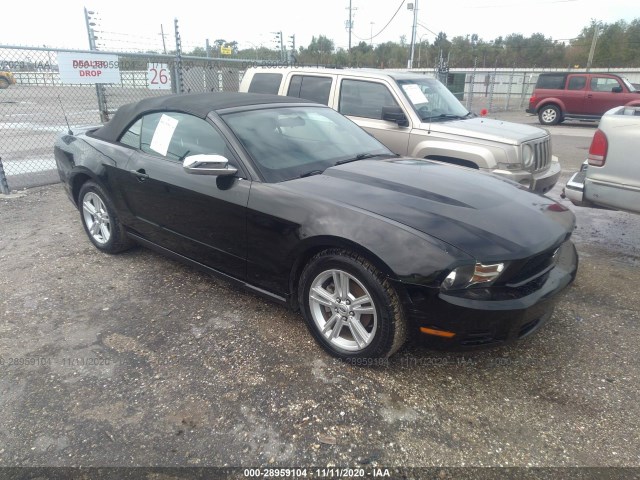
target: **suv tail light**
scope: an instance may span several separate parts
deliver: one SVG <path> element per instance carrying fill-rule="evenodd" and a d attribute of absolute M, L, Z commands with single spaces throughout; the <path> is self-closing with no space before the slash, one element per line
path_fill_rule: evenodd
<path fill-rule="evenodd" d="M 537 99 L 535 95 L 532 95 L 529 100 L 529 104 L 531 105 L 535 104 Z"/>
<path fill-rule="evenodd" d="M 598 129 L 595 133 L 589 150 L 588 157 L 588 162 L 590 166 L 602 167 L 605 164 L 608 146 L 608 141 L 606 135 L 602 131 Z"/>

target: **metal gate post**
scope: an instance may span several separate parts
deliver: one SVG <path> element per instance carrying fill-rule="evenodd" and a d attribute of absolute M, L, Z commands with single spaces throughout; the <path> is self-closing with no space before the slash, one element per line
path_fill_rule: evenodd
<path fill-rule="evenodd" d="M 0 193 L 5 194 L 9 194 L 10 192 L 6 176 L 4 170 L 2 162 L 2 158 L 0 156 Z"/>
<path fill-rule="evenodd" d="M 180 94 L 184 93 L 183 76 L 182 56 L 181 39 L 178 26 L 178 20 L 176 17 L 174 20 L 175 33 L 176 49 L 175 65 L 176 75 L 176 93 Z"/>
<path fill-rule="evenodd" d="M 513 80 L 514 80 L 515 70 L 515 63 L 514 63 L 510 77 L 509 82 L 507 94 L 506 104 L 505 107 L 505 111 L 508 111 L 511 97 Z"/>
<path fill-rule="evenodd" d="M 467 110 L 471 111 L 471 110 L 473 103 L 473 99 L 475 84 L 476 73 L 477 67 L 477 57 L 478 56 L 474 57 L 474 63 L 472 72 L 470 80 L 470 87 L 467 99 Z"/>

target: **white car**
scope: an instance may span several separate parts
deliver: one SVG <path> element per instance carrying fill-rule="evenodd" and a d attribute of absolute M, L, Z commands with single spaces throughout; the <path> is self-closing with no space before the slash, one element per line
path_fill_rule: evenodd
<path fill-rule="evenodd" d="M 589 151 L 588 158 L 584 163 L 580 171 L 575 173 L 567 183 L 563 191 L 563 198 L 569 198 L 575 205 L 586 206 L 594 206 L 640 213 L 640 107 L 624 107 L 620 106 L 607 111 L 602 118 L 593 138 Z"/>

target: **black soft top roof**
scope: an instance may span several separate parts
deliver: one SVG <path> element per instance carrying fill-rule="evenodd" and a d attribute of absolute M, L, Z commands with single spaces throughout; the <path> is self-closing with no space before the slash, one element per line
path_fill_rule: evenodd
<path fill-rule="evenodd" d="M 200 118 L 205 118 L 210 112 L 227 108 L 266 104 L 287 103 L 312 103 L 303 99 L 273 95 L 230 92 L 219 92 L 217 93 L 208 93 L 173 95 L 146 98 L 138 102 L 125 105 L 119 108 L 111 120 L 106 124 L 93 132 L 92 136 L 111 142 L 116 142 L 124 132 L 136 119 L 145 114 L 163 111 L 171 111 L 191 114 Z"/>

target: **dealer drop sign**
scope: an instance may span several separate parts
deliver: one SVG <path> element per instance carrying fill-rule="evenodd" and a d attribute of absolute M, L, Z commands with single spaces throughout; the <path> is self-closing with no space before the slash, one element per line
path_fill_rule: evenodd
<path fill-rule="evenodd" d="M 121 81 L 117 55 L 61 52 L 57 55 L 59 68 L 60 80 L 64 83 L 75 84 L 116 83 Z"/>

